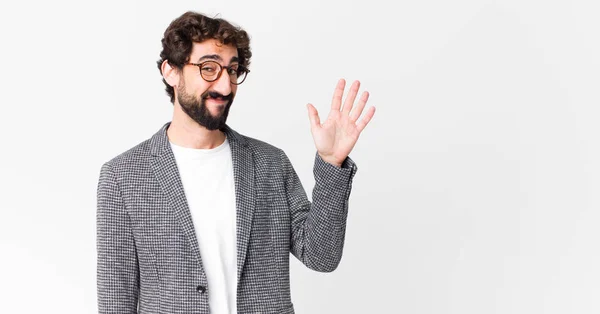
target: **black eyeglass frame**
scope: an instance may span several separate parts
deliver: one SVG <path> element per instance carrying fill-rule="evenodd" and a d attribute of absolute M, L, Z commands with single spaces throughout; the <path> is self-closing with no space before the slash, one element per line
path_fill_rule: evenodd
<path fill-rule="evenodd" d="M 205 81 L 209 82 L 213 82 L 219 79 L 223 72 L 223 69 L 226 69 L 229 76 L 229 70 L 232 70 L 232 66 L 223 66 L 217 62 L 212 60 L 208 60 L 200 63 L 186 63 L 186 65 L 193 65 L 198 67 L 200 74 L 200 75 Z M 219 68 L 219 71 L 215 79 L 211 80 L 206 79 L 202 73 L 202 66 L 207 63 L 212 63 L 216 64 Z M 240 73 L 240 69 L 241 70 L 245 73 L 242 81 L 238 83 L 236 82 L 232 82 L 231 77 L 230 75 L 230 82 L 235 85 L 239 85 L 243 83 L 247 77 L 250 70 L 243 66 L 244 65 L 236 64 L 238 66 L 238 70 L 236 72 Z"/>

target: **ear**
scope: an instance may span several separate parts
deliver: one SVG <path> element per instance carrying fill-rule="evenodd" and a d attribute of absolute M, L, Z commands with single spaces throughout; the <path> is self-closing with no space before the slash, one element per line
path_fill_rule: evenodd
<path fill-rule="evenodd" d="M 178 86 L 180 77 L 178 69 L 173 67 L 169 64 L 168 60 L 164 60 L 161 66 L 161 70 L 163 77 L 168 84 L 172 87 L 174 87 L 174 88 Z"/>

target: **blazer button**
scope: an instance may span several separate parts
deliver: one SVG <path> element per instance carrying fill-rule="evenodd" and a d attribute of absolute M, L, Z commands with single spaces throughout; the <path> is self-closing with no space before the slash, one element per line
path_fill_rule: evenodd
<path fill-rule="evenodd" d="M 206 289 L 207 288 L 201 285 L 198 285 L 196 288 L 197 292 L 205 293 Z"/>

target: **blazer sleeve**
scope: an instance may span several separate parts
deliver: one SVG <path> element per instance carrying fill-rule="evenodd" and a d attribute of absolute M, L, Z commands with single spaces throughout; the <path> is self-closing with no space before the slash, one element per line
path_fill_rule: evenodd
<path fill-rule="evenodd" d="M 340 168 L 325 161 L 316 153 L 313 172 L 315 179 L 315 184 L 312 195 L 312 203 L 308 200 L 298 176 L 285 153 L 281 151 L 283 167 L 286 195 L 291 215 L 291 242 L 290 249 L 291 253 L 310 269 L 322 272 L 330 272 L 336 269 L 341 259 L 344 244 L 348 206 L 348 201 L 352 185 L 352 180 L 357 170 L 355 163 L 348 156 Z"/>
<path fill-rule="evenodd" d="M 137 308 L 139 293 L 139 269 L 136 248 L 130 218 L 125 209 L 121 192 L 118 185 L 115 174 L 110 165 L 106 163 L 101 168 L 97 191 L 97 222 L 96 226 L 97 236 L 97 286 L 98 308 L 100 314 L 124 314 L 137 313 Z"/>

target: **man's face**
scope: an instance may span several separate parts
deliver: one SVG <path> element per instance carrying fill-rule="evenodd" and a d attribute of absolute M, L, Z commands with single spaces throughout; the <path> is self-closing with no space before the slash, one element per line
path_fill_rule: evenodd
<path fill-rule="evenodd" d="M 237 89 L 237 85 L 232 84 L 226 70 L 223 69 L 221 75 L 216 81 L 208 82 L 201 77 L 199 66 L 189 65 L 184 65 L 179 84 L 176 88 L 176 99 L 184 112 L 199 124 L 210 130 L 217 130 L 224 126 Z M 216 62 L 223 66 L 228 66 L 239 62 L 238 57 L 237 50 L 234 46 L 226 45 L 221 45 L 217 40 L 211 39 L 198 43 L 194 43 L 189 63 L 200 63 L 211 60 Z"/>

